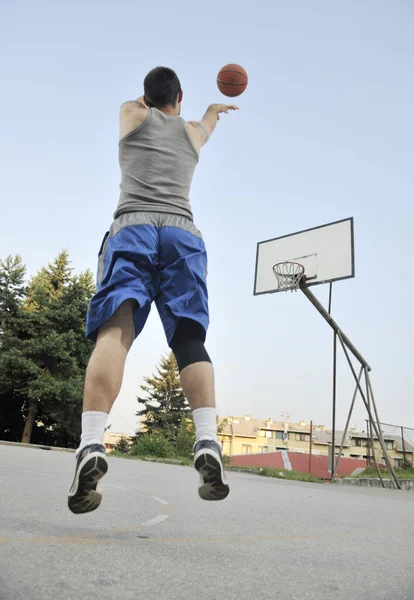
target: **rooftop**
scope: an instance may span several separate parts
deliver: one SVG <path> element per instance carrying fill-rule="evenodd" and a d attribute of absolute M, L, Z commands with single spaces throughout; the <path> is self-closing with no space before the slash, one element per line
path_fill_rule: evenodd
<path fill-rule="evenodd" d="M 222 435 L 233 435 L 243 437 L 256 438 L 259 434 L 259 430 L 278 431 L 285 431 L 285 426 L 287 431 L 301 433 L 310 433 L 310 425 L 304 421 L 296 423 L 273 420 L 272 418 L 264 419 L 255 419 L 247 415 L 244 416 L 229 416 L 218 420 Z M 313 425 L 313 439 L 314 443 L 324 445 L 330 445 L 332 440 L 331 430 L 322 425 Z M 363 431 L 358 431 L 349 429 L 344 443 L 344 447 L 352 446 L 352 438 L 363 439 L 367 439 L 367 433 Z M 402 437 L 395 435 L 389 435 L 383 431 L 385 441 L 394 441 L 396 450 L 402 452 L 403 447 Z M 340 446 L 344 432 L 338 429 L 335 433 L 335 445 Z M 412 453 L 414 452 L 414 447 L 405 440 L 405 451 Z M 374 436 L 374 440 L 378 439 Z"/>

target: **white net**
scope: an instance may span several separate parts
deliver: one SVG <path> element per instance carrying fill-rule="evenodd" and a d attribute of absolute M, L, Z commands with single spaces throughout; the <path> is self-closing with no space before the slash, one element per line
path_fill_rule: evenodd
<path fill-rule="evenodd" d="M 278 283 L 278 291 L 296 291 L 299 287 L 300 282 L 304 274 L 304 268 L 301 264 L 294 262 L 282 262 L 274 265 L 273 270 Z"/>

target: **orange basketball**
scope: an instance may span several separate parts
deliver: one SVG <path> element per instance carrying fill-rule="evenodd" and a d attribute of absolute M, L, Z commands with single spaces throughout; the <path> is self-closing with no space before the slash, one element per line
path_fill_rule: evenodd
<path fill-rule="evenodd" d="M 229 97 L 234 97 L 238 96 L 244 92 L 248 83 L 248 77 L 244 68 L 236 64 L 228 64 L 221 69 L 217 77 L 217 85 L 221 93 Z"/>

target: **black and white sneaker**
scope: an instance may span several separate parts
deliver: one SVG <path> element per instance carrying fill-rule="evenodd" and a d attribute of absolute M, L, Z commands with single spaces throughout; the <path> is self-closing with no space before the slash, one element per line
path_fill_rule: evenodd
<path fill-rule="evenodd" d="M 108 469 L 108 465 L 105 447 L 100 444 L 92 444 L 84 447 L 78 455 L 75 474 L 72 486 L 69 492 L 68 501 L 68 506 L 71 511 L 76 514 L 87 513 L 96 510 L 99 506 L 102 499 L 102 495 L 99 490 L 99 481 L 106 473 Z"/>
<path fill-rule="evenodd" d="M 212 501 L 225 499 L 230 492 L 228 482 L 225 476 L 221 449 L 219 444 L 213 440 L 203 440 L 196 442 L 194 449 L 194 464 L 195 468 L 200 474 L 200 480 L 199 495 L 202 499 Z"/>

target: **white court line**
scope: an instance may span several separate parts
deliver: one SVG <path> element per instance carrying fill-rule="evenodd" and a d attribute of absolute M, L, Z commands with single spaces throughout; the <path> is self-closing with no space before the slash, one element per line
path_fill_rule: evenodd
<path fill-rule="evenodd" d="M 108 487 L 122 490 L 127 490 L 129 489 L 124 487 L 112 485 L 108 484 L 104 484 L 104 487 Z"/>
<path fill-rule="evenodd" d="M 33 471 L 21 470 L 16 470 L 16 472 L 24 473 L 29 474 L 45 476 L 52 477 L 57 477 L 57 475 L 53 474 L 37 472 Z"/>
<path fill-rule="evenodd" d="M 153 499 L 154 499 L 163 505 L 167 505 L 168 507 L 169 503 L 168 502 L 155 496 L 149 496 Z"/>
<path fill-rule="evenodd" d="M 141 524 L 143 526 L 151 526 L 159 523 L 167 519 L 170 515 L 166 514 L 160 514 L 158 515 L 152 519 Z"/>

